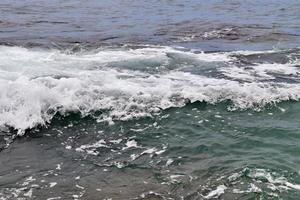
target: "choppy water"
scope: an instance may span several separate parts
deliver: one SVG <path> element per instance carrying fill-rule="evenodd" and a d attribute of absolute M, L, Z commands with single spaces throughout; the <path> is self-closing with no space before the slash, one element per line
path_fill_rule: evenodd
<path fill-rule="evenodd" d="M 300 111 L 300 5 L 299 1 L 115 1 L 30 1 L 1 1 L 0 6 L 0 137 L 0 199 L 220 199 L 299 199 L 300 193 Z"/>

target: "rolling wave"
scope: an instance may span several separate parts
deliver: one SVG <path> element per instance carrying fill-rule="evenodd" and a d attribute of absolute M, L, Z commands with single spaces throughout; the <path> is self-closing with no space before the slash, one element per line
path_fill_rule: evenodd
<path fill-rule="evenodd" d="M 68 112 L 80 112 L 83 117 L 97 111 L 103 112 L 97 119 L 107 121 L 111 123 L 115 120 L 125 120 L 154 115 L 167 108 L 184 106 L 188 102 L 204 101 L 211 104 L 227 101 L 231 102 L 229 109 L 233 110 L 238 109 L 259 109 L 269 104 L 275 104 L 282 101 L 293 100 L 297 101 L 300 99 L 299 68 L 298 54 L 287 63 L 255 62 L 247 63 L 239 61 L 239 56 L 246 56 L 258 54 L 272 54 L 274 51 L 256 52 L 208 53 L 189 51 L 185 49 L 157 46 L 146 46 L 133 48 L 129 46 L 98 49 L 78 52 L 73 52 L 53 50 L 31 49 L 16 47 L 0 46 L 0 53 L 0 109 L 0 127 L 10 127 L 18 131 L 19 136 L 23 134 L 26 129 L 49 123 L 55 114 L 59 113 L 63 115 Z M 290 57 L 291 53 L 283 53 L 285 57 Z"/>

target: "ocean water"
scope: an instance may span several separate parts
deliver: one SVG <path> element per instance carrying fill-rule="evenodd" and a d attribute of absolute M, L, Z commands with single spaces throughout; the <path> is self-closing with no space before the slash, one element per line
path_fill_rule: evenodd
<path fill-rule="evenodd" d="M 94 200 L 103 199 L 144 199 L 148 200 L 173 199 L 195 200 L 216 199 L 233 200 L 300 199 L 300 2 L 296 0 L 240 1 L 215 0 L 209 1 L 180 0 L 168 1 L 99 1 L 93 0 L 81 1 L 1 0 L 0 6 L 0 200 L 33 199 L 41 200 L 72 199 Z"/>

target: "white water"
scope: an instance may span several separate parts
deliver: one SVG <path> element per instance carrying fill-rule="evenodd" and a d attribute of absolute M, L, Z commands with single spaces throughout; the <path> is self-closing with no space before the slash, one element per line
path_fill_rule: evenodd
<path fill-rule="evenodd" d="M 252 67 L 251 73 L 245 69 L 234 66 L 232 54 L 220 53 L 211 54 L 186 52 L 167 47 L 146 47 L 134 50 L 129 48 L 109 49 L 99 49 L 87 52 L 73 53 L 62 52 L 55 50 L 26 49 L 19 47 L 12 47 L 0 46 L 0 127 L 8 126 L 18 130 L 18 134 L 23 134 L 24 130 L 48 123 L 57 112 L 63 114 L 70 111 L 79 112 L 83 115 L 87 115 L 94 111 L 100 110 L 105 111 L 100 120 L 106 120 L 111 121 L 115 119 L 124 120 L 137 117 L 150 116 L 162 109 L 185 106 L 187 98 L 191 102 L 204 101 L 214 104 L 226 100 L 232 100 L 234 109 L 258 108 L 270 103 L 275 103 L 286 100 L 300 100 L 300 84 L 265 82 L 259 82 L 257 77 L 268 76 L 268 70 L 276 70 L 277 73 L 299 75 L 299 69 L 292 64 L 278 65 L 274 68 L 273 64 L 263 64 Z M 233 79 L 212 78 L 180 71 L 179 69 L 163 70 L 173 62 L 174 56 L 189 61 L 204 63 L 230 63 L 230 68 L 223 67 L 218 70 Z M 112 66 L 128 62 L 138 67 L 144 62 L 155 63 L 158 73 L 153 74 L 140 70 L 133 70 Z M 235 77 L 244 79 L 251 82 L 234 81 Z M 168 54 L 174 54 L 170 58 Z M 183 68 L 186 62 L 182 62 Z"/>

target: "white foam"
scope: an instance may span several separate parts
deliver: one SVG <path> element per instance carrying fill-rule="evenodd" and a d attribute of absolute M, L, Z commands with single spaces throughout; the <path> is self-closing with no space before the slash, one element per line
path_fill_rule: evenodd
<path fill-rule="evenodd" d="M 218 198 L 220 195 L 225 193 L 225 190 L 228 188 L 224 185 L 221 185 L 219 186 L 214 190 L 210 192 L 205 196 L 204 197 L 204 198 L 209 199 L 214 198 Z"/>
<path fill-rule="evenodd" d="M 232 55 L 250 55 L 265 54 L 279 53 L 283 53 L 287 51 L 288 50 L 290 49 L 279 49 L 273 48 L 275 49 L 267 50 L 257 51 L 257 50 L 255 51 L 251 50 L 253 51 L 249 50 L 241 50 L 229 53 Z M 299 49 L 299 47 L 295 48 L 298 49 Z"/>
<path fill-rule="evenodd" d="M 277 83 L 279 84 L 255 82 L 243 83 L 233 80 L 206 77 L 176 70 L 163 71 L 154 75 L 143 71 L 119 69 L 111 67 L 109 63 L 133 60 L 136 65 L 142 60 L 155 60 L 162 66 L 167 65 L 170 60 L 169 53 L 174 53 L 184 58 L 192 59 L 205 62 L 227 62 L 233 59 L 225 53 L 208 54 L 204 53 L 183 52 L 169 47 L 148 47 L 137 49 L 101 49 L 73 54 L 69 54 L 54 50 L 35 50 L 16 47 L 0 46 L 0 57 L 1 61 L 0 68 L 0 127 L 7 126 L 15 128 L 19 134 L 23 134 L 24 130 L 48 123 L 56 113 L 64 114 L 70 111 L 80 112 L 83 116 L 88 115 L 95 111 L 102 110 L 103 114 L 100 117 L 99 121 L 127 120 L 133 118 L 148 116 L 167 108 L 184 106 L 188 98 L 191 102 L 200 101 L 205 101 L 213 104 L 230 99 L 234 104 L 233 109 L 239 109 L 256 108 L 271 103 L 275 103 L 286 100 L 300 100 L 300 84 Z M 271 67 L 265 65 L 265 69 Z"/>
<path fill-rule="evenodd" d="M 52 182 L 50 183 L 49 184 L 50 189 L 51 188 L 55 186 L 56 185 L 58 184 L 56 182 Z"/>
<path fill-rule="evenodd" d="M 256 193 L 267 192 L 268 195 L 272 196 L 276 196 L 278 195 L 272 192 L 276 191 L 280 191 L 281 192 L 292 189 L 296 190 L 300 190 L 300 185 L 298 184 L 289 182 L 289 180 L 281 174 L 267 170 L 268 169 L 261 169 L 257 168 L 253 169 L 245 168 L 244 170 L 238 173 L 235 173 L 228 177 L 229 181 L 234 184 L 238 183 L 245 184 L 245 182 L 241 178 L 245 175 L 245 171 L 249 171 L 250 172 L 246 172 L 248 177 L 250 178 L 252 182 L 251 181 L 249 185 L 247 190 L 242 190 L 238 188 L 235 188 L 231 191 L 234 193 Z M 260 188 L 257 186 L 262 186 L 264 184 L 266 187 L 262 187 Z M 271 191 L 266 190 L 266 188 L 267 188 Z"/>
<path fill-rule="evenodd" d="M 300 63 L 299 61 L 295 61 L 293 62 L 284 64 L 274 63 L 266 63 L 260 64 L 256 63 L 256 64 L 251 66 L 246 69 L 241 67 L 234 66 L 230 67 L 223 68 L 219 69 L 227 76 L 234 79 L 238 79 L 247 81 L 264 80 L 269 80 L 276 79 L 276 75 L 275 77 L 274 74 L 280 75 L 291 76 L 295 76 L 300 75 L 300 68 L 298 67 Z"/>
<path fill-rule="evenodd" d="M 289 182 L 286 178 L 282 176 L 278 177 L 274 177 L 274 175 L 273 175 L 269 172 L 264 169 L 257 169 L 253 171 L 249 176 L 253 178 L 266 178 L 269 183 L 269 187 L 273 188 L 292 189 L 300 190 L 300 185 L 298 184 L 294 184 Z"/>
<path fill-rule="evenodd" d="M 81 146 L 75 149 L 76 151 L 81 152 L 86 152 L 88 154 L 93 155 L 97 155 L 100 153 L 97 150 L 97 148 L 104 147 L 109 147 L 105 144 L 107 143 L 102 139 L 92 144 L 81 145 Z"/>
<path fill-rule="evenodd" d="M 124 150 L 130 148 L 137 148 L 138 146 L 136 141 L 134 140 L 130 140 L 128 141 L 127 141 L 125 145 L 127 146 L 125 147 L 123 147 L 122 150 Z"/>
<path fill-rule="evenodd" d="M 50 197 L 52 198 L 47 198 L 47 200 L 55 200 L 62 199 L 62 197 Z"/>
<path fill-rule="evenodd" d="M 23 194 L 26 198 L 27 197 L 31 198 L 32 197 L 33 189 L 31 189 L 33 188 L 29 189 L 29 191 Z"/>

